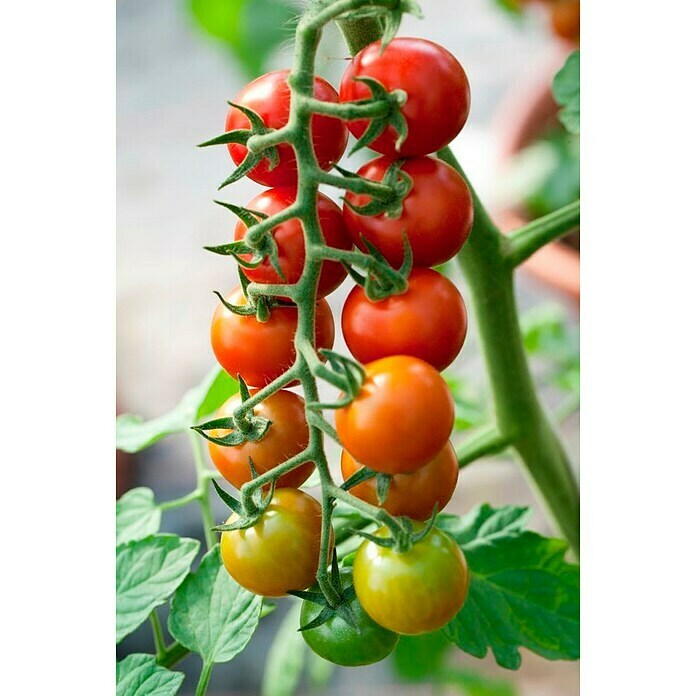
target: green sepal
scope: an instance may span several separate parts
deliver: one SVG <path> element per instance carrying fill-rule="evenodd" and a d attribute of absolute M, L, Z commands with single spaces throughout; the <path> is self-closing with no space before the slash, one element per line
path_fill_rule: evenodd
<path fill-rule="evenodd" d="M 269 419 L 257 415 L 245 414 L 245 426 L 242 431 L 232 417 L 217 418 L 192 428 L 210 442 L 223 446 L 236 446 L 248 442 L 255 442 L 262 439 L 266 434 L 272 423 Z M 233 431 L 222 437 L 215 437 L 208 435 L 207 430 L 229 429 Z M 240 384 L 240 393 L 242 390 L 243 380 Z"/>
<path fill-rule="evenodd" d="M 361 364 L 330 349 L 320 349 L 319 354 L 326 358 L 328 365 L 319 364 L 313 371 L 315 376 L 324 380 L 342 390 L 344 394 L 338 401 L 331 403 L 310 402 L 305 406 L 311 410 L 335 409 L 342 408 L 350 403 L 358 394 L 366 377 L 365 370 Z"/>
<path fill-rule="evenodd" d="M 356 214 L 369 217 L 383 214 L 389 219 L 399 219 L 403 212 L 403 202 L 410 192 L 413 186 L 413 179 L 405 172 L 401 168 L 405 161 L 401 159 L 393 162 L 389 167 L 380 183 L 390 188 L 393 193 L 389 199 L 381 200 L 373 197 L 369 202 L 361 206 L 356 206 L 346 198 L 344 202 Z"/>
<path fill-rule="evenodd" d="M 355 529 L 352 530 L 354 534 L 374 543 L 379 546 L 385 548 L 390 548 L 394 547 L 395 543 L 394 539 L 390 537 L 380 537 L 367 532 L 361 530 Z"/>
<path fill-rule="evenodd" d="M 322 604 L 325 600 L 324 595 L 320 592 L 304 591 L 300 591 L 290 590 L 286 593 L 292 596 L 318 604 Z"/>
<path fill-rule="evenodd" d="M 311 621 L 307 624 L 298 628 L 298 631 L 302 632 L 316 628 L 324 624 L 335 615 L 336 611 L 329 606 L 325 606 L 319 614 Z"/>
<path fill-rule="evenodd" d="M 340 487 L 347 491 L 356 486 L 364 482 L 372 479 L 379 475 L 377 472 L 368 468 L 363 466 L 363 467 L 350 476 Z"/>
<path fill-rule="evenodd" d="M 243 514 L 242 513 L 242 506 L 240 502 L 220 487 L 218 483 L 212 478 L 213 485 L 217 493 L 220 498 L 231 510 L 239 515 Z"/>
<path fill-rule="evenodd" d="M 387 474 L 380 473 L 377 475 L 376 490 L 377 498 L 379 505 L 384 505 L 387 498 L 390 486 L 392 480 L 392 476 Z"/>
<path fill-rule="evenodd" d="M 234 305 L 230 303 L 217 291 L 213 291 L 225 308 L 232 313 L 241 316 L 250 316 L 256 313 L 255 307 L 250 303 L 243 305 Z"/>
<path fill-rule="evenodd" d="M 396 7 L 387 13 L 384 19 L 384 33 L 382 39 L 381 54 L 388 45 L 395 37 L 400 27 L 402 20 L 404 14 L 410 14 L 421 20 L 424 15 L 418 3 L 413 0 L 401 0 Z"/>
<path fill-rule="evenodd" d="M 267 218 L 268 216 L 262 212 L 251 210 L 241 206 L 218 200 L 214 200 L 215 203 L 233 212 L 248 228 L 254 226 L 259 221 Z"/>
<path fill-rule="evenodd" d="M 229 131 L 197 145 L 197 147 L 204 147 L 223 144 L 238 144 L 245 145 L 252 133 L 250 130 L 242 129 Z"/>

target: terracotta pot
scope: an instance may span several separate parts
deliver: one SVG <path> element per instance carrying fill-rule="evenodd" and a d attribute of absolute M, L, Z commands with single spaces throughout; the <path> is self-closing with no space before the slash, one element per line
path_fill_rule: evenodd
<path fill-rule="evenodd" d="M 550 130 L 558 125 L 557 117 L 558 107 L 553 97 L 551 85 L 554 76 L 563 65 L 568 55 L 568 46 L 559 46 L 558 51 L 526 82 L 522 83 L 509 93 L 500 105 L 497 129 L 499 134 L 501 165 L 503 169 L 512 157 Z M 580 269 L 579 232 L 561 241 L 550 243 L 531 257 L 522 268 L 543 282 L 563 293 L 574 301 L 579 302 L 580 294 Z M 515 229 L 529 221 L 521 209 L 499 210 L 494 216 L 501 229 L 505 232 Z"/>

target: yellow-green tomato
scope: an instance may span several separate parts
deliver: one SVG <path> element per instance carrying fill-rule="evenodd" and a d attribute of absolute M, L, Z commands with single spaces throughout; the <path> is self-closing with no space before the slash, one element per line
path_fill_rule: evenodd
<path fill-rule="evenodd" d="M 424 539 L 413 545 L 410 550 L 400 553 L 393 548 L 386 548 L 367 540 L 358 549 L 353 566 L 353 579 L 358 600 L 370 617 L 380 625 L 397 633 L 413 635 L 434 631 L 444 626 L 459 612 L 467 596 L 469 584 L 469 574 L 465 558 L 458 546 L 449 536 L 434 528 Z M 383 527 L 375 533 L 379 536 L 389 537 L 387 528 Z"/>
<path fill-rule="evenodd" d="M 368 616 L 355 596 L 349 603 L 357 628 L 352 627 L 336 614 L 320 626 L 302 632 L 302 636 L 311 649 L 321 657 L 335 664 L 343 666 L 361 666 L 376 663 L 387 657 L 392 652 L 398 641 L 399 635 L 379 625 Z M 319 615 L 324 608 L 320 605 L 304 600 L 301 610 L 301 626 L 307 625 Z M 341 580 L 344 587 L 350 584 L 350 573 L 342 573 Z"/>
<path fill-rule="evenodd" d="M 322 516 L 320 504 L 312 497 L 300 490 L 289 488 L 275 490 L 273 499 L 254 525 L 246 529 L 223 532 L 220 545 L 222 560 L 227 570 L 236 582 L 253 593 L 265 596 L 283 596 L 290 590 L 304 590 L 313 584 L 319 564 Z M 237 519 L 237 514 L 232 514 L 226 522 L 231 523 Z M 332 554 L 333 538 L 328 551 Z"/>

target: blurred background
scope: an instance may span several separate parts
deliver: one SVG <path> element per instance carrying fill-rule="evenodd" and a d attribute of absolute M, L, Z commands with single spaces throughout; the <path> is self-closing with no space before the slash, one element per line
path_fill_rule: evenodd
<path fill-rule="evenodd" d="M 208 338 L 210 319 L 217 302 L 211 290 L 227 291 L 237 284 L 235 263 L 202 251 L 202 247 L 230 241 L 234 216 L 212 203 L 218 185 L 232 170 L 226 147 L 198 150 L 194 145 L 223 131 L 227 103 L 247 81 L 266 71 L 289 66 L 294 22 L 302 2 L 280 0 L 117 0 L 117 408 L 150 419 L 169 411 L 215 364 Z M 425 20 L 406 17 L 400 34 L 421 36 L 443 44 L 462 62 L 472 86 L 472 108 L 468 123 L 451 147 L 502 228 L 510 229 L 579 197 L 579 137 L 567 134 L 556 121 L 550 82 L 576 44 L 578 0 L 557 0 L 553 3 L 507 0 L 421 0 Z M 374 666 L 355 670 L 336 668 L 308 657 L 293 627 L 272 645 L 290 605 L 282 600 L 275 612 L 264 619 L 248 647 L 229 664 L 215 667 L 210 694 L 281 696 L 294 693 L 371 694 L 469 694 L 473 696 L 572 696 L 579 693 L 577 663 L 547 662 L 524 650 L 521 670 L 506 673 L 489 660 L 477 660 L 437 641 L 402 639 L 393 658 Z M 574 462 L 578 460 L 579 353 L 578 348 L 579 232 L 534 256 L 518 274 L 518 296 L 526 345 L 545 403 L 557 422 Z M 184 495 L 196 485 L 186 436 L 175 435 L 136 455 L 118 457 L 117 493 L 139 484 L 150 486 L 160 501 Z M 449 511 L 462 514 L 477 503 L 532 505 L 536 509 L 532 527 L 549 532 L 546 520 L 517 465 L 508 457 L 480 461 L 463 470 Z M 465 439 L 468 431 L 491 420 L 486 381 L 473 323 L 461 356 L 447 372 L 457 405 L 456 441 Z M 320 49 L 317 72 L 337 86 L 349 55 L 337 31 L 328 27 Z M 162 529 L 201 539 L 201 524 L 196 506 L 165 513 Z M 153 651 L 147 623 L 119 645 L 119 654 Z M 261 187 L 246 179 L 220 193 L 222 200 L 245 204 Z M 338 322 L 349 282 L 328 298 Z M 468 290 L 454 265 L 443 270 L 458 284 L 468 304 Z M 273 668 L 286 677 L 264 682 L 264 666 L 270 654 Z M 187 657 L 176 669 L 197 675 L 196 657 Z M 352 170 L 371 157 L 363 152 L 346 162 Z M 186 679 L 181 693 L 193 693 L 194 679 Z M 335 349 L 347 352 L 339 334 Z"/>

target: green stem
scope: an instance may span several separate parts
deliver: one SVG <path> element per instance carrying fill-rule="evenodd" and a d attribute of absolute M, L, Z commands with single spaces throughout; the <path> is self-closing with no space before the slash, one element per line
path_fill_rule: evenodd
<path fill-rule="evenodd" d="M 477 431 L 463 443 L 456 448 L 456 452 L 460 469 L 482 457 L 498 454 L 503 451 L 511 444 L 509 439 L 503 436 L 496 425 Z"/>
<path fill-rule="evenodd" d="M 195 435 L 194 431 L 189 431 L 189 437 L 193 453 L 194 460 L 197 478 L 197 492 L 199 500 L 204 531 L 205 542 L 208 549 L 212 548 L 216 542 L 212 529 L 214 522 L 210 501 L 210 480 L 209 469 L 205 463 L 201 446 L 201 440 Z"/>
<path fill-rule="evenodd" d="M 213 662 L 204 662 L 196 689 L 195 696 L 205 696 L 207 689 L 211 676 L 213 666 Z"/>
<path fill-rule="evenodd" d="M 509 261 L 507 241 L 491 220 L 468 179 L 475 206 L 474 226 L 469 240 L 457 257 L 469 285 L 494 402 L 497 426 L 502 436 L 510 441 L 535 484 L 551 516 L 575 553 L 579 556 L 579 489 L 566 453 L 540 404 L 531 375 L 523 345 L 513 285 L 513 268 Z M 438 153 L 440 158 L 450 164 L 466 179 L 462 169 L 448 148 Z"/>
<path fill-rule="evenodd" d="M 518 266 L 545 245 L 554 240 L 564 236 L 577 228 L 580 222 L 580 201 L 576 201 L 530 223 L 507 236 L 507 259 L 512 267 Z"/>
<path fill-rule="evenodd" d="M 156 610 L 152 610 L 149 617 L 152 628 L 155 647 L 156 657 L 158 660 L 163 657 L 166 652 L 166 646 L 164 640 L 162 625 Z"/>
<path fill-rule="evenodd" d="M 169 669 L 175 665 L 188 655 L 190 654 L 190 651 L 178 642 L 174 642 L 169 647 L 165 649 L 161 656 L 157 655 L 157 663 L 160 665 Z"/>

